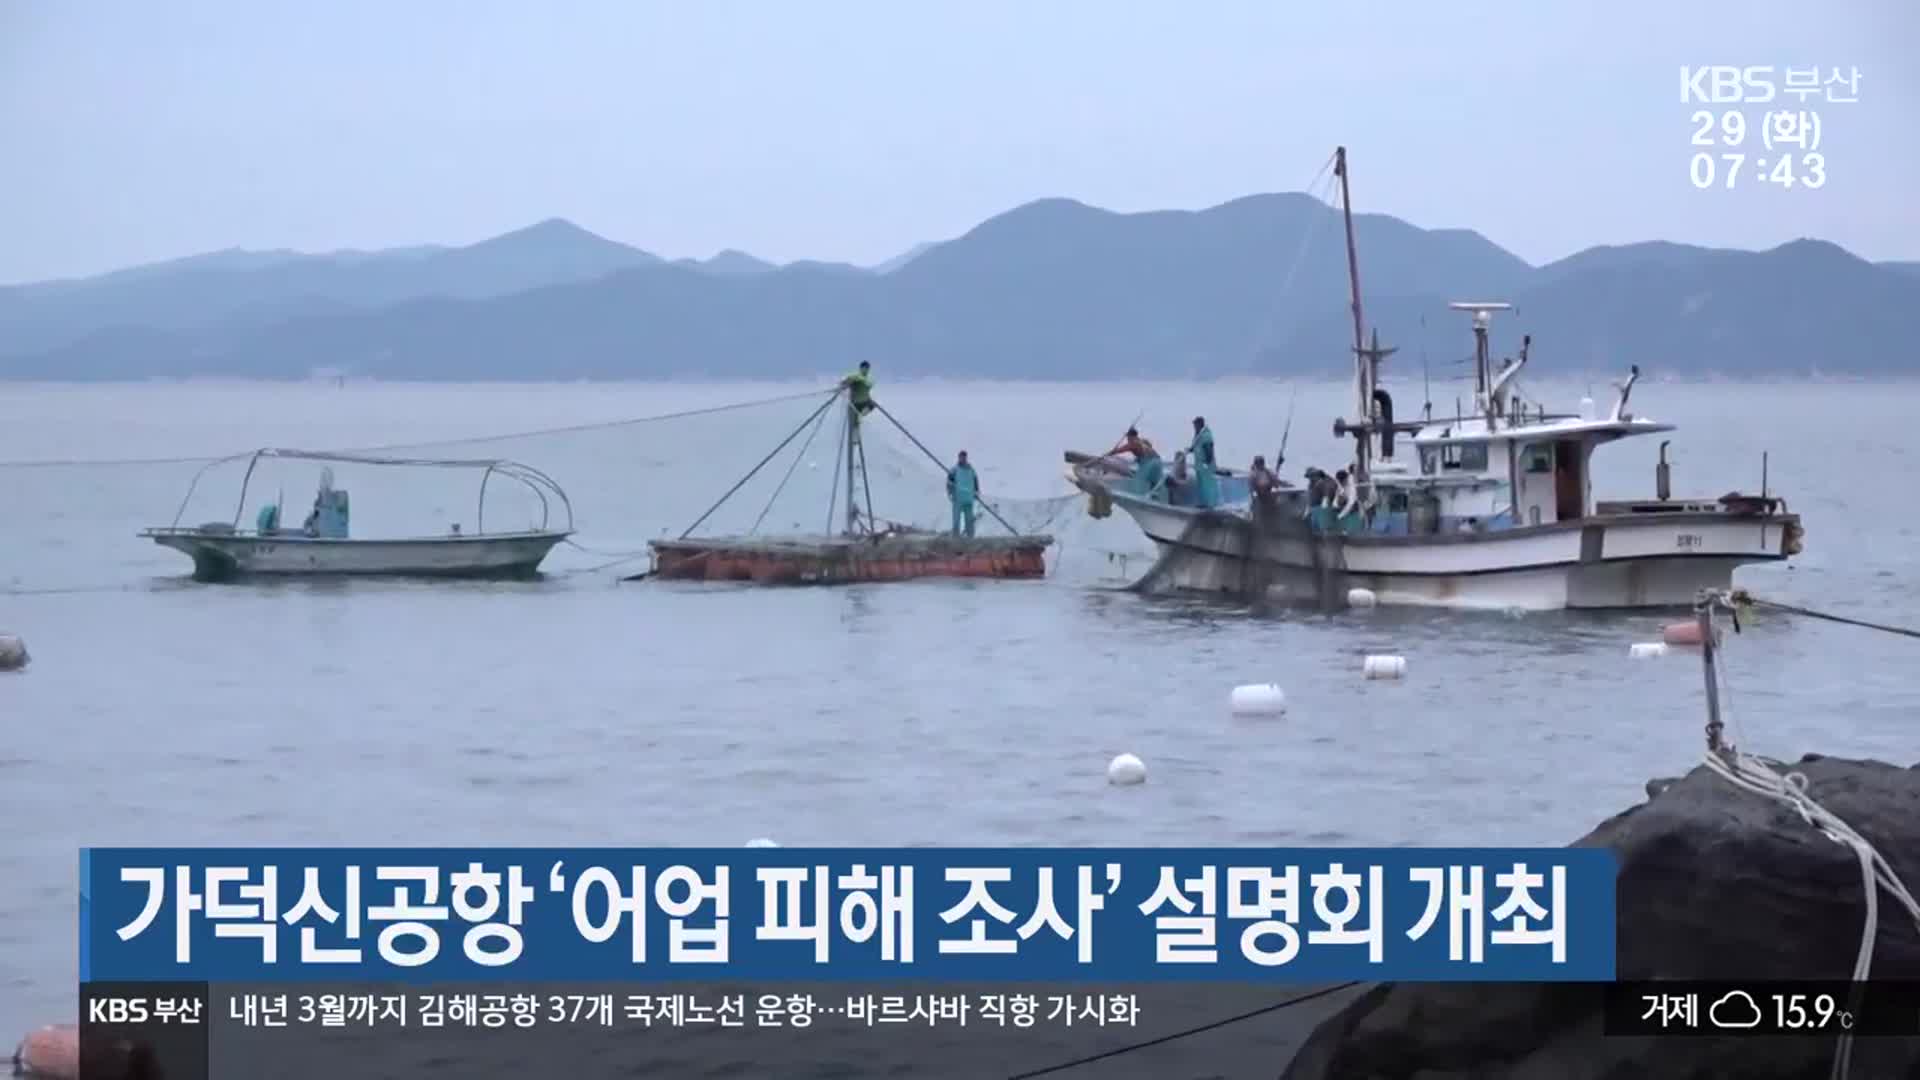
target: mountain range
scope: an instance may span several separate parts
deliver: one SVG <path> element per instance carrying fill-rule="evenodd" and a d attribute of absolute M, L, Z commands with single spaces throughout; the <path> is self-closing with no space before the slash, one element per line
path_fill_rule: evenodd
<path fill-rule="evenodd" d="M 874 267 L 807 261 L 778 265 L 732 249 L 705 260 L 665 259 L 555 218 L 465 247 L 424 246 L 361 252 L 221 251 L 78 279 L 0 287 L 0 377 L 80 380 L 191 376 L 302 378 L 319 369 L 381 378 L 437 380 L 805 376 L 837 372 L 867 358 L 888 375 L 1024 378 L 1183 377 L 1345 372 L 1353 336 L 1340 214 L 1305 194 L 1253 195 L 1204 210 L 1115 213 L 1066 199 L 1042 199 L 997 215 L 951 241 L 921 245 Z M 1471 344 L 1464 317 L 1446 310 L 1448 300 L 1508 300 L 1515 311 L 1496 325 L 1496 345 L 1505 353 L 1532 334 L 1537 372 L 1617 372 L 1634 363 L 1650 374 L 1882 374 L 1920 370 L 1920 262 L 1869 263 L 1830 243 L 1804 239 L 1759 252 L 1655 242 L 1595 248 L 1537 267 L 1468 229 L 1424 229 L 1387 215 L 1361 214 L 1354 219 L 1365 321 L 1387 343 L 1449 375 Z"/>

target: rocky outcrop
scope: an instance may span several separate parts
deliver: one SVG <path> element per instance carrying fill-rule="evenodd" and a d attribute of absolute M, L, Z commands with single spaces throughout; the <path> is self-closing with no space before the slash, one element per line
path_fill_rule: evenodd
<path fill-rule="evenodd" d="M 1650 781 L 1648 802 L 1609 819 L 1573 846 L 1606 846 L 1620 858 L 1616 973 L 1619 979 L 1849 980 L 1858 951 L 1865 912 L 1860 866 L 1852 850 L 1828 839 L 1787 807 L 1733 788 L 1703 766 L 1681 779 Z M 1619 1080 L 1630 1077 L 1682 1080 L 1827 1080 L 1836 1048 L 1833 1037 L 1605 1037 L 1602 998 L 1592 987 L 1566 984 L 1382 984 L 1317 1027 L 1283 1074 L 1282 1080 Z M 1910 888 L 1920 889 L 1920 768 L 1807 755 L 1795 768 L 1807 777 L 1809 794 L 1871 841 Z M 1882 894 L 1873 979 L 1920 979 L 1920 933 L 1907 913 Z M 1857 1080 L 1920 1080 L 1920 1038 L 1862 1038 L 1855 1041 L 1851 1076 Z"/>

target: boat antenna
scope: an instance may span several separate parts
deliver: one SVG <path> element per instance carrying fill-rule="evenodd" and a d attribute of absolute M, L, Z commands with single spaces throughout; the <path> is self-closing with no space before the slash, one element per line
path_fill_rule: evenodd
<path fill-rule="evenodd" d="M 1511 304 L 1504 302 L 1450 302 L 1449 309 L 1471 313 L 1476 343 L 1474 360 L 1476 369 L 1476 406 L 1485 417 L 1489 431 L 1494 430 L 1493 388 L 1490 382 L 1489 359 L 1489 331 L 1492 312 L 1510 310 Z"/>
<path fill-rule="evenodd" d="M 1428 420 L 1432 419 L 1432 409 L 1430 379 L 1430 372 L 1427 347 L 1427 323 L 1424 313 L 1421 317 L 1422 365 L 1424 408 L 1424 418 Z"/>
<path fill-rule="evenodd" d="M 1371 358 L 1367 357 L 1356 246 L 1352 216 L 1349 171 L 1345 146 L 1338 146 L 1335 152 L 1335 174 L 1339 178 L 1349 275 L 1350 301 L 1354 332 L 1353 347 L 1356 353 L 1355 390 L 1359 417 L 1364 421 L 1371 416 L 1372 389 L 1370 375 Z M 1358 481 L 1367 479 L 1370 444 L 1370 434 L 1363 425 L 1356 438 L 1356 472 Z"/>

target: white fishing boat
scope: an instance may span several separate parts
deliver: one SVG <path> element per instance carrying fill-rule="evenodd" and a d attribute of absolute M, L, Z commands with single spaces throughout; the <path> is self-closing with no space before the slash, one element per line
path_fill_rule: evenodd
<path fill-rule="evenodd" d="M 195 578 L 212 582 L 255 576 L 364 576 L 509 578 L 533 576 L 549 551 L 573 532 L 572 508 L 563 490 L 546 474 L 521 463 L 497 459 L 463 460 L 414 459 L 268 448 L 210 464 L 197 473 L 171 526 L 142 530 L 141 535 L 192 558 Z M 446 534 L 384 538 L 351 536 L 348 492 L 333 485 L 332 464 L 385 467 L 458 468 L 481 473 L 474 531 L 465 533 L 456 522 Z M 300 528 L 281 526 L 278 502 L 261 506 L 250 531 L 239 528 L 254 472 L 264 458 L 323 462 L 314 508 Z M 183 527 L 179 523 L 200 480 L 213 466 L 249 458 L 233 520 Z M 539 524 L 523 530 L 487 532 L 485 526 L 489 484 L 499 477 L 530 489 L 539 502 Z M 548 527 L 555 502 L 566 516 L 565 528 Z"/>
<path fill-rule="evenodd" d="M 1783 560 L 1801 551 L 1802 527 L 1783 500 L 1767 494 L 1763 458 L 1761 494 L 1673 499 L 1663 442 L 1653 498 L 1594 500 L 1589 468 L 1595 448 L 1626 438 L 1669 432 L 1675 427 L 1628 411 L 1629 396 L 1640 371 L 1635 365 L 1604 416 L 1586 402 L 1578 414 L 1552 414 L 1519 396 L 1513 379 L 1526 364 L 1531 339 L 1495 372 L 1489 357 L 1488 331 L 1493 313 L 1509 309 L 1506 303 L 1451 303 L 1473 318 L 1477 388 L 1472 413 L 1397 422 L 1378 370 L 1389 350 L 1365 343 L 1344 148 L 1335 152 L 1346 222 L 1354 330 L 1356 419 L 1336 419 L 1335 435 L 1354 437 L 1351 496 L 1340 507 L 1312 506 L 1313 489 L 1288 488 L 1242 512 L 1193 509 L 1151 499 L 1079 474 L 1075 482 L 1128 512 L 1162 555 L 1149 577 L 1153 586 L 1204 592 L 1256 593 L 1336 607 L 1354 589 L 1369 589 L 1377 603 L 1489 609 L 1646 608 L 1693 605 L 1702 589 L 1728 589 L 1737 566 Z M 1411 460 L 1396 456 L 1395 435 L 1411 445 Z"/>

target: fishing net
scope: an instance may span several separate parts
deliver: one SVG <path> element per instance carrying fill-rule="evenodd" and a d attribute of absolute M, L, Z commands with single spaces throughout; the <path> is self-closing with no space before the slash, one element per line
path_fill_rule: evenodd
<path fill-rule="evenodd" d="M 608 390 L 608 418 L 530 428 L 541 419 L 577 419 L 584 396 L 578 388 L 378 388 L 378 393 L 280 387 L 235 389 L 230 402 L 201 386 L 187 398 L 204 411 L 211 393 L 221 414 L 197 417 L 189 436 L 204 440 L 205 456 L 27 459 L 26 450 L 78 450 L 52 422 L 0 447 L 22 456 L 0 464 L 12 512 L 0 516 L 0 549 L 9 552 L 0 591 L 23 592 L 134 586 L 185 575 L 187 560 L 136 536 L 143 527 L 221 522 L 252 531 L 262 505 L 277 504 L 282 527 L 299 528 L 312 508 L 323 468 L 333 469 L 335 486 L 349 494 L 351 536 L 377 538 L 508 531 L 567 526 L 568 506 L 495 474 L 487 479 L 483 517 L 480 497 L 484 467 L 449 468 L 423 459 L 507 459 L 539 469 L 563 487 L 572 511 L 573 542 L 556 548 L 543 567 L 551 574 L 644 570 L 649 540 L 677 537 L 696 524 L 695 537 L 817 535 L 846 529 L 845 402 L 825 389 L 794 390 L 745 401 L 740 387 L 659 387 Z M 1151 549 L 1123 514 L 1101 522 L 1086 515 L 1086 498 L 1066 482 L 1058 454 L 998 444 L 974 417 L 944 417 L 948 441 L 965 432 L 977 454 L 984 498 L 976 509 L 976 535 L 1050 533 L 1049 574 L 1072 581 L 1119 584 L 1151 563 Z M 860 424 L 865 476 L 855 484 L 861 517 L 910 528 L 946 532 L 952 522 L 945 486 L 946 445 L 921 447 L 876 411 Z M 394 466 L 262 457 L 247 476 L 250 444 L 422 459 L 422 464 Z M 116 448 L 176 449 L 180 426 L 149 421 L 121 425 Z M 142 417 L 169 413 L 168 388 L 143 388 Z"/>
<path fill-rule="evenodd" d="M 1184 589 L 1236 595 L 1250 603 L 1310 607 L 1329 612 L 1345 606 L 1347 580 L 1343 537 L 1314 529 L 1304 515 L 1304 498 L 1297 491 L 1270 503 L 1254 502 L 1246 514 L 1217 513 L 1192 517 L 1178 541 L 1165 547 L 1144 574 L 1130 585 L 1131 590 L 1148 594 Z"/>

